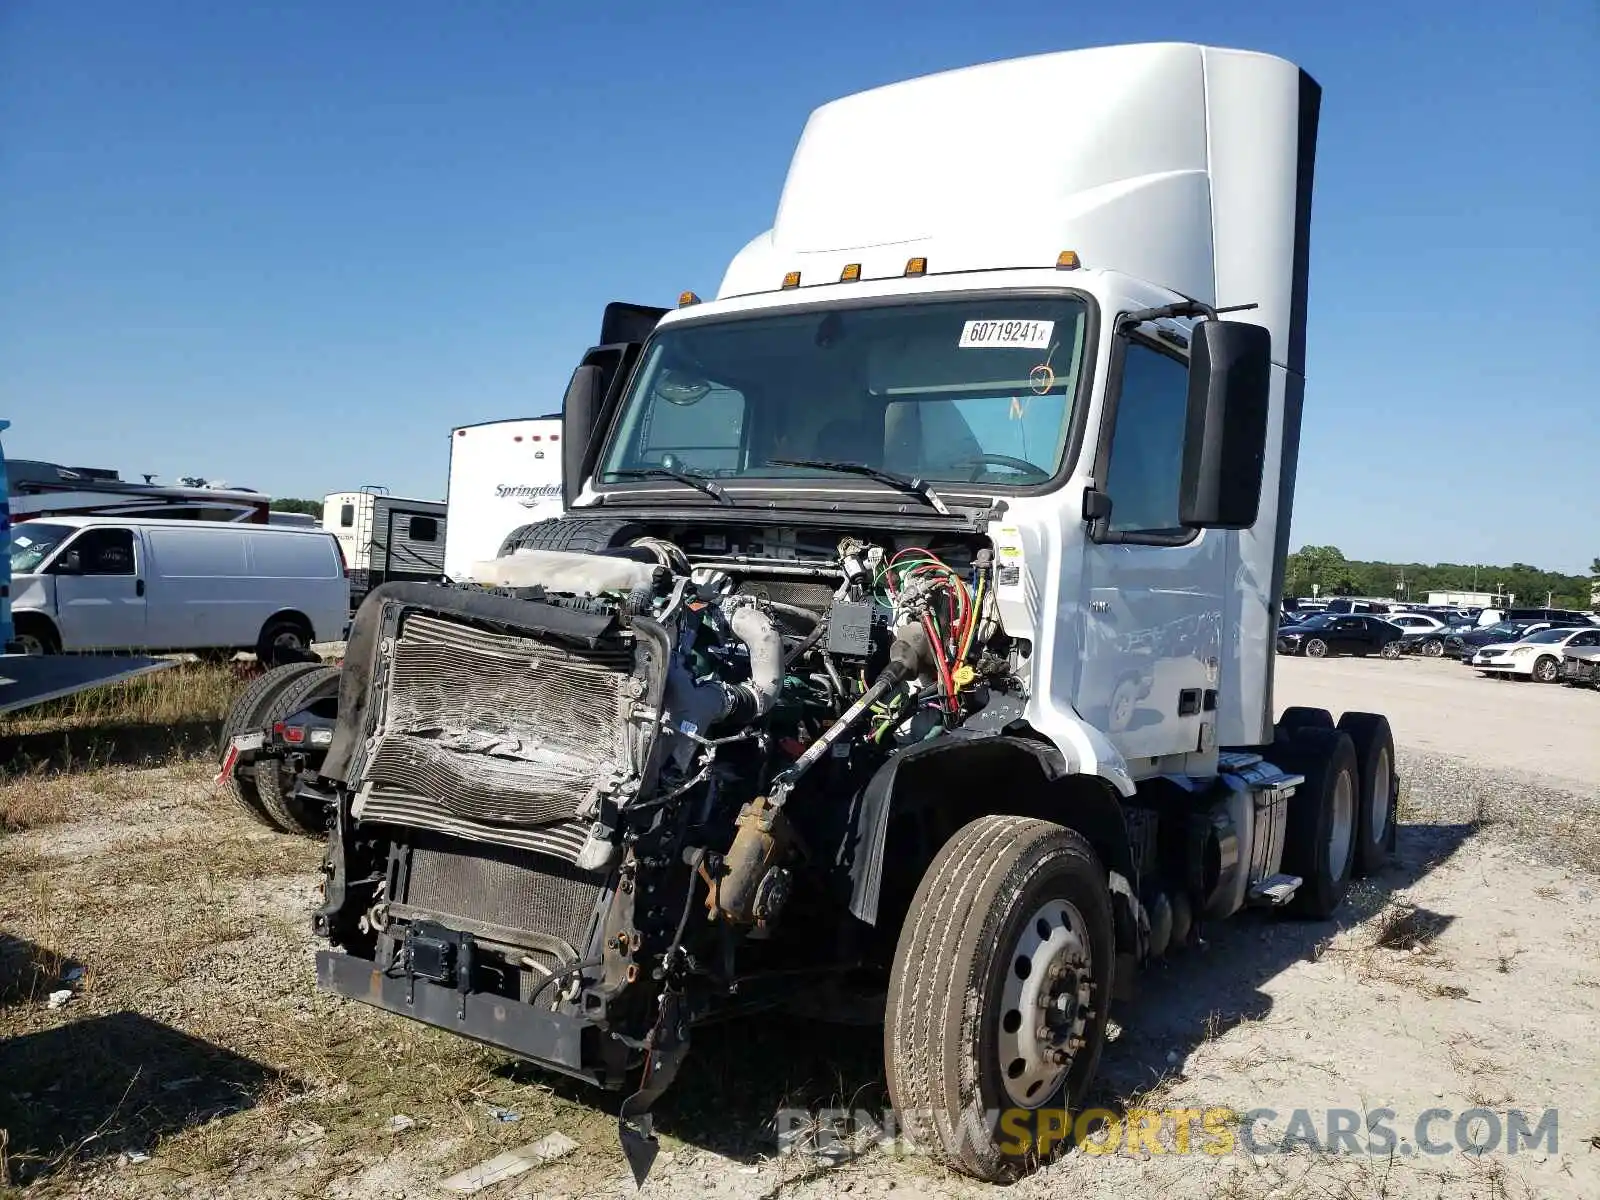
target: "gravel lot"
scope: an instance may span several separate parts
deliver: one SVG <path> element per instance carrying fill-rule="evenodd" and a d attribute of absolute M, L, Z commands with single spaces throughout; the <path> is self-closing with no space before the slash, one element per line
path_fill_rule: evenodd
<path fill-rule="evenodd" d="M 1294 1110 L 1394 1109 L 1394 1154 L 1278 1153 L 1176 1154 L 1173 1128 L 1161 1130 L 1163 1151 L 1097 1155 L 1082 1147 L 1008 1190 L 936 1173 L 921 1158 L 878 1147 L 838 1166 L 778 1152 L 770 1123 L 779 1106 L 877 1108 L 884 1103 L 878 1032 L 770 1018 L 707 1031 L 658 1117 L 665 1150 L 644 1196 L 831 1197 L 886 1194 L 1050 1200 L 1073 1191 L 1123 1198 L 1593 1197 L 1599 1194 L 1600 967 L 1592 932 L 1600 915 L 1600 861 L 1595 830 L 1600 694 L 1482 680 L 1454 663 L 1280 660 L 1278 702 L 1385 711 L 1396 724 L 1404 783 L 1398 862 L 1358 888 L 1334 922 L 1301 924 L 1254 913 L 1208 931 L 1204 945 L 1146 974 L 1139 998 L 1118 1008 L 1098 1101 L 1115 1110 L 1144 1106 L 1277 1112 L 1249 1124 L 1259 1144 L 1286 1133 Z M 91 772 L 41 772 L 0 784 L 0 801 L 35 824 L 0 835 L 0 1119 L 11 1164 L 31 1182 L 0 1196 L 420 1198 L 442 1196 L 439 1180 L 556 1130 L 577 1141 L 575 1152 L 478 1196 L 626 1196 L 634 1192 L 614 1140 L 613 1099 L 545 1076 L 498 1054 L 315 991 L 305 915 L 315 895 L 317 846 L 263 832 L 209 788 L 206 763 L 143 770 L 114 763 Z M 1559 1143 L 1519 1153 L 1419 1155 L 1411 1132 L 1425 1109 L 1559 1110 Z M 71 1000 L 52 1010 L 45 998 L 70 980 Z"/>

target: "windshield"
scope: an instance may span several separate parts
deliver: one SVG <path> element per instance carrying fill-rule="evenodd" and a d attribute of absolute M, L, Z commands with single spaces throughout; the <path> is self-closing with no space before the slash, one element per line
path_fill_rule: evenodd
<path fill-rule="evenodd" d="M 57 546 L 75 531 L 74 527 L 29 522 L 13 527 L 11 535 L 10 558 L 10 568 L 13 574 L 31 573 Z"/>
<path fill-rule="evenodd" d="M 599 475 L 604 483 L 628 479 L 629 473 L 662 468 L 726 478 L 817 478 L 826 469 L 772 465 L 777 458 L 856 463 L 935 481 L 1034 485 L 1055 475 L 1062 464 L 1085 340 L 1086 305 L 1072 296 L 903 302 L 670 326 L 657 331 L 633 379 Z"/>
<path fill-rule="evenodd" d="M 1562 642 L 1577 631 L 1571 628 L 1549 628 L 1528 636 L 1523 640 L 1529 643 L 1545 644 Z"/>

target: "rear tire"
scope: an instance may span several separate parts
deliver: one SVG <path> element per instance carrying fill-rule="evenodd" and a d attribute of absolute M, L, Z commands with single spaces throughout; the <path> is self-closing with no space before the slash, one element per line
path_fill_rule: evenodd
<path fill-rule="evenodd" d="M 257 762 L 255 783 L 261 808 L 268 819 L 284 832 L 321 838 L 327 832 L 327 814 L 320 806 L 307 803 L 293 795 L 295 780 L 283 760 L 263 759 Z M 260 725 L 269 727 L 317 702 L 338 696 L 339 670 L 331 666 L 313 666 L 310 670 L 274 692 L 261 705 L 256 718 Z"/>
<path fill-rule="evenodd" d="M 1278 751 L 1279 765 L 1291 772 L 1303 775 L 1305 780 L 1289 801 L 1282 870 L 1303 880 L 1287 908 L 1291 914 L 1312 919 L 1327 919 L 1338 907 L 1347 892 L 1355 855 L 1360 789 L 1355 751 L 1349 735 L 1339 730 L 1304 729 Z"/>
<path fill-rule="evenodd" d="M 1352 872 L 1357 878 L 1376 874 L 1386 863 L 1395 846 L 1397 834 L 1395 826 L 1398 786 L 1392 733 L 1387 719 L 1378 713 L 1346 712 L 1339 720 L 1337 728 L 1349 736 L 1356 756 L 1359 786 L 1355 855 Z"/>
<path fill-rule="evenodd" d="M 1291 706 L 1284 709 L 1276 724 L 1276 729 L 1281 738 L 1292 738 L 1295 733 L 1302 729 L 1319 729 L 1330 730 L 1335 728 L 1335 722 L 1330 710 L 1303 706 Z"/>
<path fill-rule="evenodd" d="M 256 647 L 256 657 L 263 667 L 272 668 L 292 664 L 320 664 L 320 659 L 311 650 L 313 632 L 304 619 L 293 616 L 280 616 L 269 619 L 261 630 Z"/>
<path fill-rule="evenodd" d="M 281 688 L 291 685 L 296 679 L 318 669 L 318 664 L 294 663 L 270 670 L 253 680 L 237 697 L 222 727 L 219 745 L 219 763 L 224 760 L 233 736 L 257 726 L 257 713 Z M 255 779 L 234 774 L 225 784 L 226 790 L 243 810 L 260 824 L 276 829 L 277 825 L 264 811 Z"/>
<path fill-rule="evenodd" d="M 985 816 L 965 826 L 942 848 L 922 879 L 896 947 L 885 1024 L 885 1057 L 890 1095 L 907 1135 L 938 1162 L 983 1180 L 1013 1180 L 1037 1162 L 1034 1139 L 998 1123 L 1001 1112 L 1021 1110 L 1028 1135 L 1039 1132 L 1031 1115 L 1049 1109 L 1076 1109 L 1086 1094 L 1103 1047 L 1115 949 L 1110 896 L 1105 870 L 1087 841 L 1076 832 L 1045 821 L 1011 816 Z"/>

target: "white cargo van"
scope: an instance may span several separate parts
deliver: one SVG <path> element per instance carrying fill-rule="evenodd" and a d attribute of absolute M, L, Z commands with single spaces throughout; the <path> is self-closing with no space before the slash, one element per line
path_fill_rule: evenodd
<path fill-rule="evenodd" d="M 251 651 L 276 662 L 308 650 L 312 642 L 342 639 L 349 619 L 348 581 L 336 539 L 321 530 L 267 525 L 173 520 L 122 520 L 112 517 L 63 517 L 19 523 L 13 530 L 11 550 L 13 616 L 17 640 L 31 653 L 95 650 L 196 651 Z"/>

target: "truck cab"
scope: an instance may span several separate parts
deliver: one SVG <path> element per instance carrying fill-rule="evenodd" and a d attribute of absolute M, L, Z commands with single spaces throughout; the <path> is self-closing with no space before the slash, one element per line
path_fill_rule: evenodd
<path fill-rule="evenodd" d="M 824 105 L 806 124 L 772 227 L 735 255 L 713 299 L 685 292 L 674 310 L 614 304 L 570 383 L 561 420 L 563 515 L 524 529 L 452 585 L 380 587 L 355 616 L 330 746 L 298 785 L 331 813 L 317 972 L 326 989 L 507 1048 L 555 1070 L 630 1092 L 618 1116 L 624 1149 L 641 1180 L 654 1152 L 649 1116 L 702 1020 L 780 1004 L 809 985 L 843 988 L 883 1009 L 889 1087 L 907 1133 L 941 1162 L 983 1179 L 1011 1179 L 1039 1158 L 1092 1082 L 1112 1001 L 1130 990 L 1139 965 L 1190 945 L 1199 927 L 1252 904 L 1326 918 L 1355 874 L 1378 869 L 1393 842 L 1394 748 L 1381 716 L 1292 709 L 1273 721 L 1272 672 L 1302 407 L 1310 198 L 1319 88 L 1292 63 L 1253 53 L 1165 43 L 1044 55 L 913 80 Z"/>

